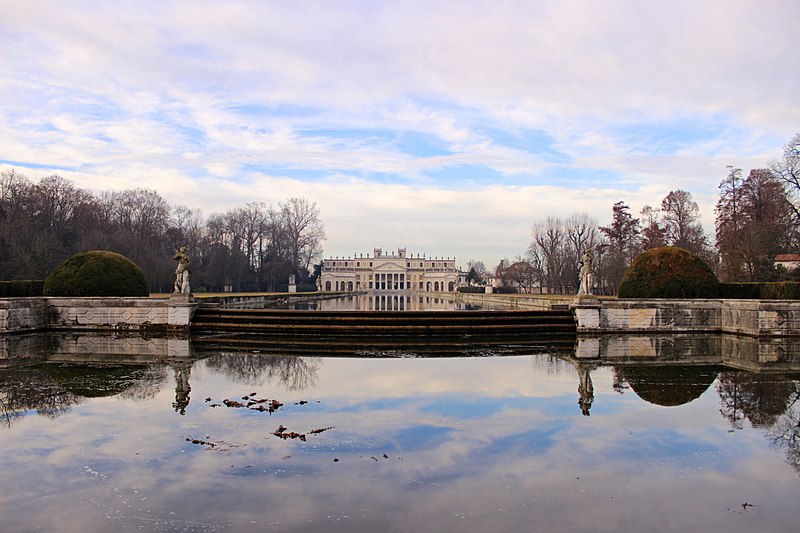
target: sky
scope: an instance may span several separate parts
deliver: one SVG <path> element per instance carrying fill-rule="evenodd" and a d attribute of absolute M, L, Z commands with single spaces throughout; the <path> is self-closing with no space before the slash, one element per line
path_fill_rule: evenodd
<path fill-rule="evenodd" d="M 526 253 L 533 224 L 548 217 L 584 213 L 607 225 L 615 202 L 624 201 L 635 215 L 646 205 L 657 206 L 672 189 L 692 192 L 707 232 L 713 232 L 718 186 L 731 164 L 748 172 L 781 157 L 782 148 L 800 129 L 800 60 L 795 29 L 800 10 L 797 0 L 673 1 L 354 1 L 60 1 L 2 0 L 0 14 L 0 171 L 13 167 L 33 180 L 56 173 L 95 193 L 141 187 L 156 190 L 171 204 L 201 209 L 206 217 L 253 201 L 273 205 L 295 196 L 317 203 L 326 232 L 324 257 L 345 257 L 404 247 L 412 254 L 483 261 L 488 267 Z"/>

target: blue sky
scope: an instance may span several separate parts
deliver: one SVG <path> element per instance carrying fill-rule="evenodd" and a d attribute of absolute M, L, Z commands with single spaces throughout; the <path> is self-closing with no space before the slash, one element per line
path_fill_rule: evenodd
<path fill-rule="evenodd" d="M 671 189 L 683 188 L 696 196 L 707 231 L 712 230 L 717 188 L 729 164 L 748 169 L 766 166 L 800 128 L 800 57 L 787 21 L 800 20 L 800 2 L 636 1 L 375 2 L 179 1 L 165 2 L 5 1 L 0 9 L 0 168 L 15 167 L 33 180 L 56 172 L 95 192 L 140 187 L 155 189 L 172 203 L 201 208 L 206 215 L 252 201 L 275 203 L 299 195 L 317 203 L 326 229 L 325 256 L 344 256 L 405 246 L 412 253 L 483 260 L 488 266 L 526 252 L 532 224 L 546 217 L 587 213 L 606 225 L 615 201 L 626 200 L 635 214 L 646 204 L 656 206 Z"/>

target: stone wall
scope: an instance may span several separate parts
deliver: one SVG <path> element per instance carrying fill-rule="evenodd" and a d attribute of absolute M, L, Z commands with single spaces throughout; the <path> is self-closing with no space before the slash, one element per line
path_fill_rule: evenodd
<path fill-rule="evenodd" d="M 574 307 L 579 333 L 647 333 L 713 332 L 757 336 L 800 336 L 800 302 L 793 300 L 689 300 L 657 299 L 647 300 L 621 299 L 613 301 L 580 302 Z"/>
<path fill-rule="evenodd" d="M 540 296 L 528 294 L 475 293 L 454 293 L 447 296 L 452 296 L 456 302 L 490 306 L 495 309 L 499 308 L 513 310 L 567 310 L 572 299 L 571 296 L 560 297 L 548 296 Z"/>
<path fill-rule="evenodd" d="M 52 297 L 18 298 L 0 299 L 0 333 L 11 333 L 52 329 L 124 331 L 188 331 L 196 304 L 185 299 L 165 299 L 110 297 L 80 298 Z"/>

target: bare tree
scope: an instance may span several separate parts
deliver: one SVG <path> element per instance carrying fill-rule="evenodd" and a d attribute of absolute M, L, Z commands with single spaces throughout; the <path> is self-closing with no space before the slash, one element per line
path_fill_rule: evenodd
<path fill-rule="evenodd" d="M 321 256 L 321 244 L 325 237 L 324 227 L 320 219 L 320 214 L 316 204 L 302 198 L 291 198 L 280 204 L 280 208 L 283 226 L 287 236 L 290 249 L 292 267 L 307 272 L 313 261 Z"/>
<path fill-rule="evenodd" d="M 699 218 L 699 208 L 691 193 L 681 190 L 676 190 L 671 192 L 662 200 L 661 210 L 665 232 L 668 244 L 682 248 L 701 256 L 707 256 L 707 242 Z"/>
<path fill-rule="evenodd" d="M 719 184 L 720 194 L 715 210 L 716 216 L 715 223 L 717 248 L 720 255 L 720 263 L 719 267 L 722 278 L 727 281 L 738 281 L 743 279 L 744 265 L 743 245 L 745 220 L 743 212 L 742 185 L 742 170 L 728 165 L 728 176 Z"/>
<path fill-rule="evenodd" d="M 621 201 L 614 204 L 612 211 L 612 220 L 608 226 L 600 227 L 600 230 L 607 239 L 602 248 L 603 259 L 600 278 L 608 283 L 607 289 L 610 292 L 615 293 L 624 274 L 628 267 L 640 251 L 640 224 L 639 219 L 633 218 L 629 212 L 630 207 Z"/>
<path fill-rule="evenodd" d="M 667 240 L 666 229 L 662 223 L 659 209 L 655 209 L 648 205 L 645 205 L 640 212 L 644 226 L 641 231 L 641 250 L 644 251 L 654 248 L 667 245 Z"/>
<path fill-rule="evenodd" d="M 532 226 L 532 240 L 528 250 L 528 255 L 532 257 L 534 263 L 542 264 L 542 285 L 547 288 L 547 292 L 552 293 L 562 289 L 562 273 L 565 262 L 564 244 L 567 238 L 563 222 L 558 217 L 548 216 L 544 221 L 536 223 Z"/>
<path fill-rule="evenodd" d="M 777 177 L 785 183 L 788 188 L 790 195 L 796 200 L 792 205 L 796 217 L 800 218 L 800 190 L 800 133 L 798 133 L 784 146 L 782 160 L 774 161 L 770 164 L 770 168 Z"/>

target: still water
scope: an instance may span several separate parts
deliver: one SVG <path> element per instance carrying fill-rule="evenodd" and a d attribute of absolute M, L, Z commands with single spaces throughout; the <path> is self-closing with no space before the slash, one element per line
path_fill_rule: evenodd
<path fill-rule="evenodd" d="M 684 364 L 627 354 L 609 362 L 576 359 L 574 350 L 521 345 L 490 346 L 477 357 L 416 357 L 412 348 L 391 357 L 327 357 L 323 348 L 303 356 L 277 355 L 260 351 L 196 350 L 190 340 L 125 337 L 33 336 L 14 339 L 0 370 L 0 530 L 13 531 L 349 531 L 796 531 L 800 509 L 800 367 L 781 358 L 736 366 L 729 353 L 697 354 Z M 723 344 L 712 338 L 699 345 L 718 347 Z"/>
<path fill-rule="evenodd" d="M 371 291 L 367 293 L 351 294 L 343 297 L 310 299 L 286 302 L 269 302 L 265 307 L 281 309 L 336 311 L 467 311 L 496 308 L 488 303 L 481 305 L 459 302 L 452 298 L 440 296 L 432 296 L 428 293 Z M 248 308 L 256 308 L 251 302 L 247 301 L 239 305 Z M 238 307 L 234 304 L 225 307 Z"/>

